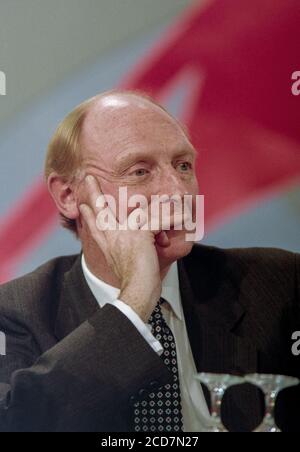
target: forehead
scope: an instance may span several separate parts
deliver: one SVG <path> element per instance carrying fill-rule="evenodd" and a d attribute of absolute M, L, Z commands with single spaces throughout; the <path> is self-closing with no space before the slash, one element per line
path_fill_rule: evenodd
<path fill-rule="evenodd" d="M 176 149 L 192 147 L 189 142 L 183 130 L 177 122 L 167 113 L 159 107 L 146 100 L 135 99 L 134 101 L 125 97 L 111 96 L 102 100 L 92 107 L 85 119 L 83 126 L 81 137 L 81 141 L 83 152 L 86 157 L 90 157 L 97 158 L 101 160 L 110 161 L 118 160 L 129 152 L 131 153 L 144 151 L 145 153 L 163 150 L 166 152 Z"/>

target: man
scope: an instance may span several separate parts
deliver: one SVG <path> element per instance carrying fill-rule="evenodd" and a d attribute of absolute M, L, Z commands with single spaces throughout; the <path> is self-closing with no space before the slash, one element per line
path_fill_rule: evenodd
<path fill-rule="evenodd" d="M 132 227 L 103 230 L 99 225 L 98 216 L 107 207 L 102 201 L 111 196 L 120 204 L 118 188 L 127 187 L 128 196 L 141 194 L 150 202 L 154 194 L 182 197 L 190 194 L 195 200 L 198 190 L 195 168 L 196 153 L 182 126 L 154 101 L 138 93 L 114 91 L 102 94 L 82 104 L 61 123 L 49 146 L 45 171 L 48 186 L 65 226 L 76 233 L 82 244 L 81 256 L 60 257 L 45 264 L 32 273 L 2 286 L 0 290 L 0 330 L 6 334 L 6 356 L 0 358 L 0 430 L 5 431 L 203 431 L 209 423 L 208 396 L 193 376 L 199 371 L 230 373 L 273 373 L 300 376 L 299 359 L 292 354 L 292 333 L 299 328 L 299 297 L 300 257 L 294 253 L 273 249 L 218 249 L 186 241 L 186 231 L 177 229 L 178 216 L 171 208 L 169 212 L 170 229 L 160 218 L 157 228 Z M 261 394 L 253 386 L 244 385 L 228 390 L 222 410 L 223 422 L 232 431 L 253 430 L 260 422 L 264 411 Z M 279 398 L 276 414 L 278 424 L 286 430 L 296 430 L 299 423 L 299 392 L 298 388 L 288 390 Z M 136 207 L 127 207 L 125 219 L 133 215 Z M 124 224 L 114 211 L 116 224 Z"/>

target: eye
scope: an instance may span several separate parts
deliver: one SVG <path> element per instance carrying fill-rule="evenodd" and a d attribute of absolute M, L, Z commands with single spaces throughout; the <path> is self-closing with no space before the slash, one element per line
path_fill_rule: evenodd
<path fill-rule="evenodd" d="M 180 170 L 183 172 L 187 172 L 192 169 L 192 164 L 189 162 L 181 162 L 183 163 L 179 163 Z"/>
<path fill-rule="evenodd" d="M 149 171 L 147 169 L 143 168 L 138 168 L 140 169 L 136 169 L 135 172 L 134 170 L 132 174 L 139 177 L 146 176 L 144 175 L 148 174 Z"/>

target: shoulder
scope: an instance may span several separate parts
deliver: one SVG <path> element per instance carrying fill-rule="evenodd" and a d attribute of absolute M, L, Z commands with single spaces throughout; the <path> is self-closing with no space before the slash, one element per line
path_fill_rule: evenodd
<path fill-rule="evenodd" d="M 232 296 L 248 311 L 248 319 L 252 320 L 252 326 L 260 323 L 263 330 L 268 327 L 266 320 L 272 318 L 273 326 L 277 321 L 277 326 L 287 315 L 291 320 L 294 315 L 298 318 L 299 314 L 299 293 L 296 260 L 299 259 L 299 254 L 276 248 L 264 248 L 260 247 L 244 248 L 232 248 L 228 249 L 196 244 L 190 254 L 186 257 L 187 261 L 184 266 L 190 278 L 194 290 L 202 301 L 208 301 L 218 298 L 223 299 L 223 295 L 231 288 Z"/>
<path fill-rule="evenodd" d="M 210 279 L 219 280 L 228 278 L 238 286 L 251 284 L 255 286 L 269 286 L 280 288 L 280 291 L 290 290 L 294 290 L 297 277 L 297 260 L 299 263 L 299 254 L 289 251 L 277 248 L 252 247 L 248 248 L 221 248 L 199 244 L 195 244 L 190 255 L 187 256 L 188 267 L 193 268 L 193 274 L 200 272 Z"/>
<path fill-rule="evenodd" d="M 69 271 L 79 255 L 73 255 L 71 256 L 63 256 L 50 260 L 33 271 L 23 276 L 13 280 L 0 286 L 0 314 L 12 316 L 17 319 L 22 314 L 24 315 L 40 311 L 46 311 L 50 304 L 55 304 L 55 300 L 58 300 L 58 296 L 61 290 L 65 273 Z"/>
<path fill-rule="evenodd" d="M 222 248 L 198 244 L 195 244 L 192 250 L 190 257 L 193 260 L 200 262 L 206 261 L 207 264 L 213 266 L 221 265 L 225 266 L 229 269 L 234 269 L 237 265 L 239 268 L 258 269 L 265 269 L 270 268 L 275 271 L 280 271 L 287 268 L 295 268 L 296 263 L 296 259 L 299 259 L 299 254 L 279 248 L 263 247 L 233 248 Z"/>

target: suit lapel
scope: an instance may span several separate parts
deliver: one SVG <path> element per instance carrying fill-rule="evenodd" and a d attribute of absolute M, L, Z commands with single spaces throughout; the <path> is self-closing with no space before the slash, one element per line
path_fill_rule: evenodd
<path fill-rule="evenodd" d="M 196 367 L 198 372 L 231 373 L 249 373 L 257 371 L 257 350 L 250 337 L 243 337 L 243 320 L 247 314 L 246 310 L 239 301 L 239 284 L 228 274 L 227 257 L 221 250 L 200 245 L 194 245 L 192 252 L 186 257 L 178 262 L 180 291 L 187 329 Z M 230 402 L 225 404 L 226 408 L 224 411 L 227 425 L 236 430 L 242 429 L 242 425 L 237 425 L 237 420 L 242 422 L 247 430 L 255 426 L 246 422 L 250 416 L 254 423 L 259 423 L 260 413 L 260 402 L 256 391 L 246 386 L 233 390 Z M 240 275 L 242 279 L 246 275 Z"/>
<path fill-rule="evenodd" d="M 61 340 L 75 329 L 95 313 L 99 307 L 98 303 L 87 285 L 83 272 L 81 264 L 81 253 L 76 259 L 73 265 L 69 271 L 65 273 L 63 279 L 58 311 L 55 324 L 55 334 L 58 340 Z"/>

